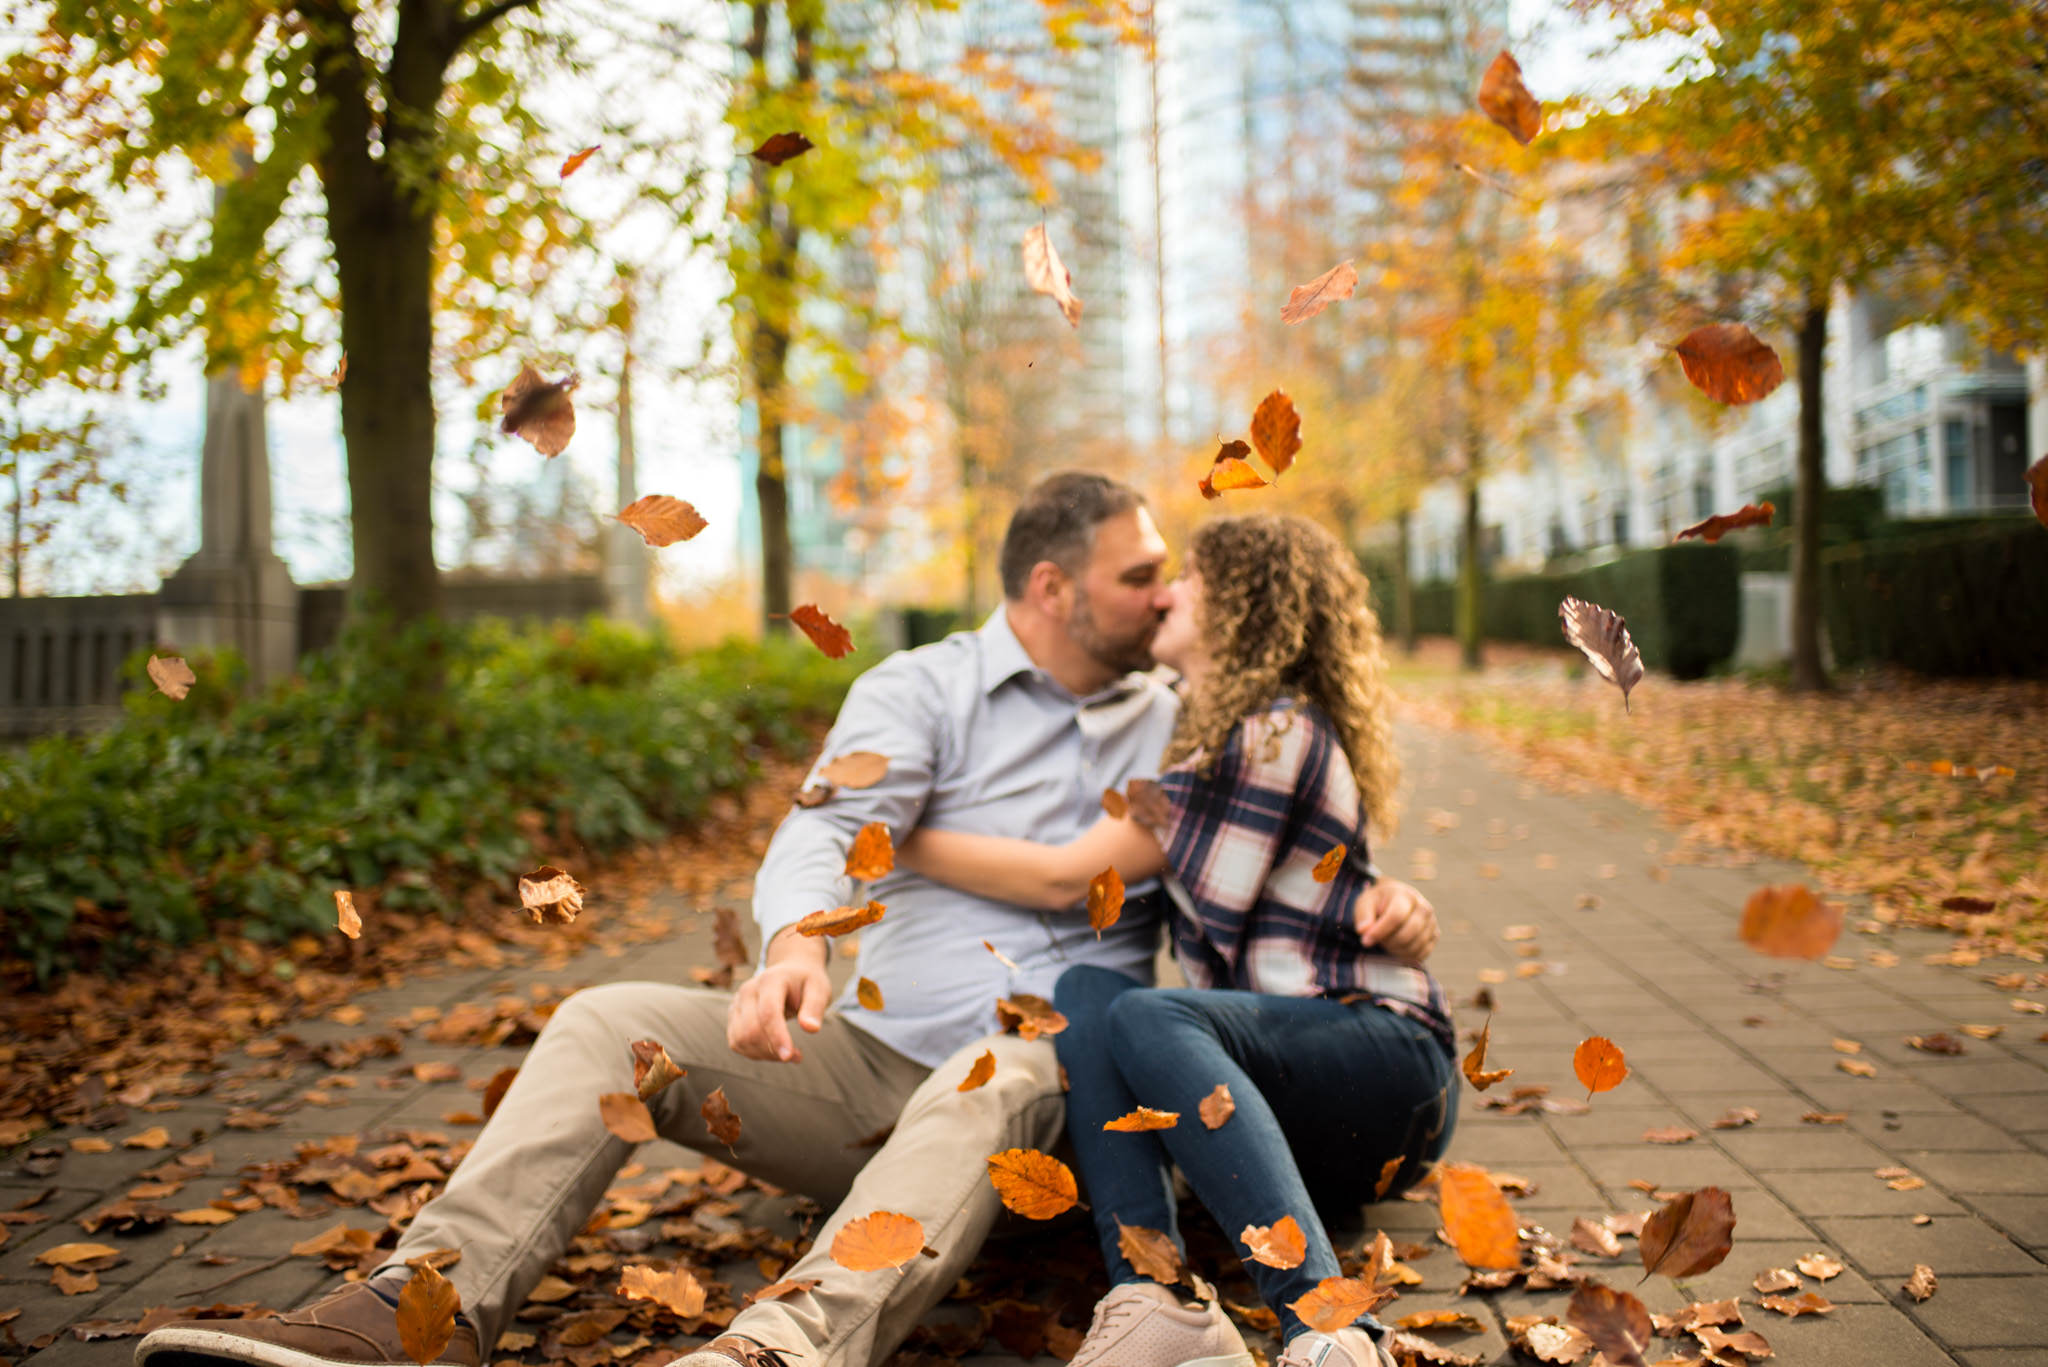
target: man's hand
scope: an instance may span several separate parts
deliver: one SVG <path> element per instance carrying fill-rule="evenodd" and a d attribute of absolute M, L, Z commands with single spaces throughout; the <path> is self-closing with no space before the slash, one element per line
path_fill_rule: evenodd
<path fill-rule="evenodd" d="M 805 1032 L 818 1033 L 831 993 L 823 949 L 816 941 L 801 940 L 786 934 L 771 945 L 766 968 L 738 986 L 728 1011 L 728 1045 L 741 1056 L 761 1061 L 800 1062 L 802 1055 L 788 1029 L 787 1018 L 793 1015 Z"/>
<path fill-rule="evenodd" d="M 1434 907 L 1414 886 L 1395 880 L 1382 878 L 1362 892 L 1354 904 L 1354 921 L 1363 944 L 1381 948 L 1393 958 L 1420 965 L 1436 947 L 1439 931 Z"/>

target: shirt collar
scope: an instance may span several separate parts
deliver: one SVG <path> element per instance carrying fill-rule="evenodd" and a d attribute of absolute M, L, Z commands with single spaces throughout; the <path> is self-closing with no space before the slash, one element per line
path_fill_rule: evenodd
<path fill-rule="evenodd" d="M 1006 608 L 999 604 L 977 632 L 981 643 L 981 681 L 984 696 L 992 695 L 1004 684 L 1021 675 L 1042 678 L 1048 683 L 1054 683 L 1032 660 L 1016 636 L 1008 620 Z M 1077 700 L 1083 708 L 1115 701 L 1144 686 L 1147 676 L 1131 672 L 1094 694 Z"/>

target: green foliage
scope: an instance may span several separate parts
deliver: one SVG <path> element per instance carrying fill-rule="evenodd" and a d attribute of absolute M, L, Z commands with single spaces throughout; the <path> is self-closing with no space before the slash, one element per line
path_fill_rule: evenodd
<path fill-rule="evenodd" d="M 1837 659 L 1844 664 L 1890 663 L 1928 674 L 1956 676 L 2006 675 L 2037 676 L 2048 671 L 2048 596 L 2040 587 L 2048 581 L 2048 533 L 2031 520 L 2014 520 L 2006 524 L 1870 542 L 1828 550 L 1822 557 L 1824 608 L 1829 640 Z"/>
<path fill-rule="evenodd" d="M 200 681 L 182 705 L 153 694 L 136 697 L 127 720 L 104 733 L 46 739 L 0 767 L 0 844 L 11 852 L 0 873 L 0 955 L 25 961 L 44 979 L 89 956 L 115 964 L 140 961 L 155 946 L 188 942 L 229 921 L 256 939 L 332 928 L 334 890 L 381 887 L 385 905 L 452 911 L 457 889 L 511 878 L 540 860 L 532 830 L 561 830 L 591 853 L 655 837 L 699 814 L 711 795 L 746 784 L 764 753 L 801 747 L 809 723 L 828 718 L 857 670 L 791 639 L 677 655 L 664 641 L 596 621 L 580 628 L 418 625 L 394 637 L 367 623 L 309 662 L 305 674 L 260 696 L 237 698 L 238 660 L 193 660 Z M 446 665 L 443 691 L 423 701 L 386 664 L 394 655 L 435 656 Z"/>

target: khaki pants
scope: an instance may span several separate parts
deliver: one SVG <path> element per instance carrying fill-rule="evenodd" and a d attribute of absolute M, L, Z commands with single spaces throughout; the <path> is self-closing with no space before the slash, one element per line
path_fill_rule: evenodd
<path fill-rule="evenodd" d="M 525 1297 L 598 1207 L 633 1147 L 607 1131 L 598 1112 L 601 1093 L 632 1090 L 631 1041 L 655 1039 L 688 1074 L 649 1103 L 660 1135 L 836 1209 L 816 1232 L 815 1246 L 785 1277 L 818 1279 L 815 1289 L 742 1310 L 730 1329 L 797 1356 L 803 1367 L 871 1367 L 902 1341 L 925 1310 L 945 1296 L 976 1253 L 1000 1210 L 984 1159 L 1005 1147 L 1051 1148 L 1063 1124 L 1063 1102 L 1052 1044 L 1004 1035 L 977 1041 L 929 1072 L 829 1011 L 817 1036 L 792 1029 L 803 1056 L 798 1064 L 758 1062 L 735 1055 L 725 1043 L 727 994 L 655 983 L 620 983 L 580 991 L 565 1000 L 544 1029 L 492 1118 L 439 1197 L 419 1210 L 387 1265 L 443 1247 L 461 1249 L 461 1262 L 448 1271 L 487 1356 Z M 880 1209 L 917 1217 L 937 1258 L 915 1257 L 901 1269 L 853 1273 L 830 1260 L 831 1240 L 845 1223 Z M 743 1129 L 732 1155 L 709 1135 L 699 1112 L 705 1096 L 721 1086 Z M 956 1088 L 982 1050 L 993 1050 L 998 1064 L 990 1083 L 964 1094 Z M 848 1147 L 893 1123 L 895 1132 L 879 1150 Z"/>

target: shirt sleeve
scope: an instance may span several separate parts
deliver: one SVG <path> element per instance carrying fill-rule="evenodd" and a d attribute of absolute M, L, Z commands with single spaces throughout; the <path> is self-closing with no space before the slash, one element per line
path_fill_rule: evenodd
<path fill-rule="evenodd" d="M 889 760 L 889 768 L 883 780 L 863 790 L 840 786 L 831 798 L 814 808 L 793 807 L 773 836 L 756 879 L 752 910 L 762 936 L 761 961 L 774 934 L 813 912 L 846 904 L 853 890 L 844 868 L 851 842 L 864 824 L 881 822 L 896 840 L 904 837 L 918 824 L 927 802 L 950 730 L 935 687 L 922 671 L 900 654 L 863 675 L 852 685 L 822 750 L 818 767 L 839 755 L 859 751 L 877 752 Z"/>
<path fill-rule="evenodd" d="M 1238 724 L 1209 774 L 1203 776 L 1191 768 L 1171 771 L 1160 779 L 1172 811 L 1164 844 L 1167 860 L 1185 887 L 1203 933 L 1229 958 L 1234 956 L 1247 915 L 1257 903 L 1274 866 L 1283 853 L 1297 786 L 1318 735 L 1309 718 L 1291 709 L 1275 709 Z"/>

